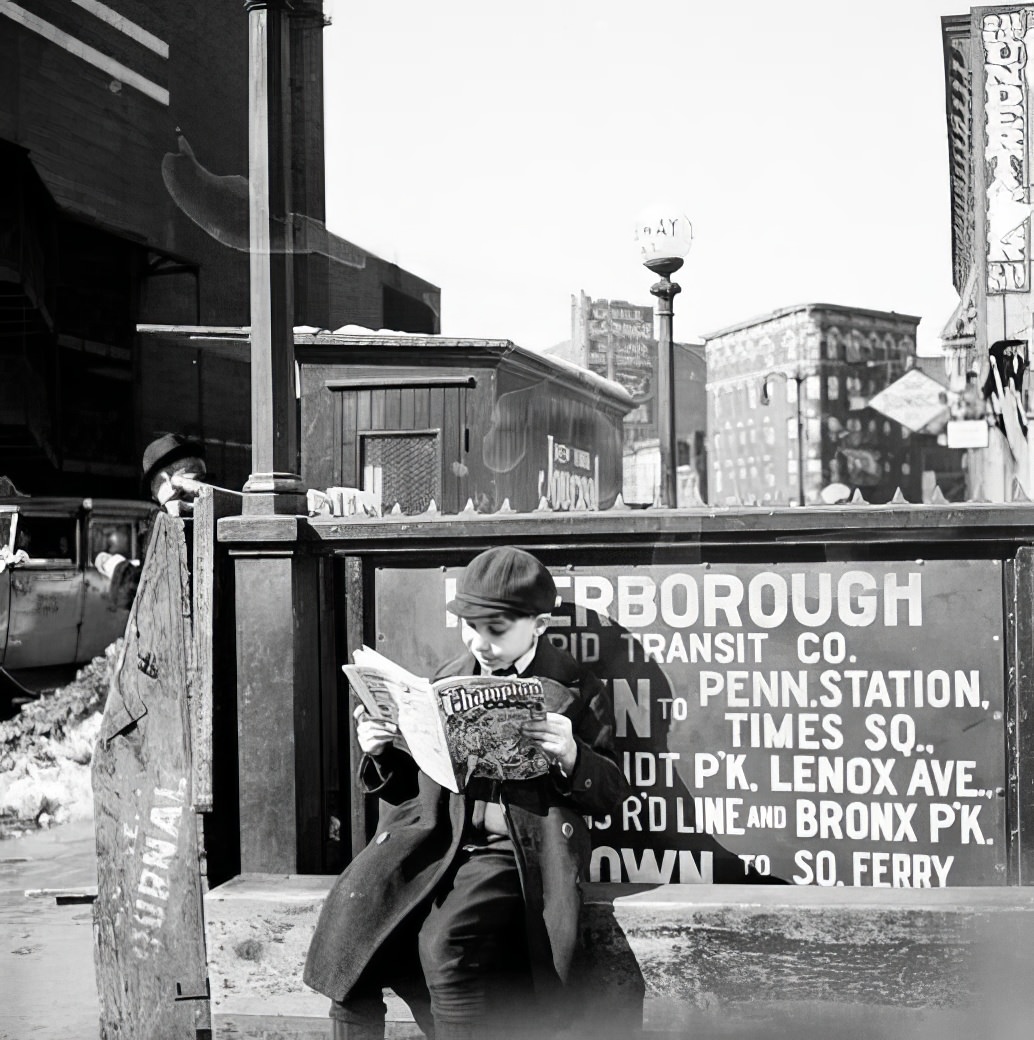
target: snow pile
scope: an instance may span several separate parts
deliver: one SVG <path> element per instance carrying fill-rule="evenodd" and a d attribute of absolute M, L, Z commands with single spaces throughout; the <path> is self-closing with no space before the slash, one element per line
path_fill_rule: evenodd
<path fill-rule="evenodd" d="M 121 645 L 119 640 L 81 670 L 70 684 L 23 706 L 16 718 L 0 724 L 0 837 L 35 827 L 45 827 L 68 820 L 90 818 L 93 807 L 90 771 L 92 753 L 100 728 L 108 688 Z"/>

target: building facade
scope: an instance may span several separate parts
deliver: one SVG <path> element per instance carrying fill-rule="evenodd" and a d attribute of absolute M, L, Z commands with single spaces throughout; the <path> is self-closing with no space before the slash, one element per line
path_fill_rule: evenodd
<path fill-rule="evenodd" d="M 28 492 L 137 495 L 140 447 L 160 431 L 143 427 L 137 403 L 135 328 L 140 322 L 247 325 L 249 318 L 248 137 L 248 16 L 242 4 L 149 4 L 139 0 L 111 0 L 103 4 L 70 4 L 63 0 L 30 0 L 0 6 L 0 362 L 0 471 Z M 439 330 L 439 288 L 332 234 L 325 227 L 322 40 L 325 25 L 321 0 L 294 0 L 290 23 L 291 224 L 279 246 L 294 252 L 294 322 L 333 329 L 349 323 L 431 334 Z M 190 422 L 170 423 L 191 434 Z"/>
<path fill-rule="evenodd" d="M 909 430 L 869 407 L 869 400 L 913 365 L 918 317 L 825 304 L 809 304 L 781 309 L 706 336 L 707 382 L 707 413 L 710 502 L 717 505 L 753 502 L 776 505 L 821 503 L 823 489 L 835 484 L 860 493 L 869 502 L 887 502 L 899 486 L 910 502 L 921 499 L 921 475 L 914 463 Z"/>
<path fill-rule="evenodd" d="M 1030 173 L 1032 160 L 1031 51 L 1034 46 L 1034 4 L 972 8 L 969 14 L 942 18 L 951 201 L 953 282 L 961 301 L 942 331 L 945 367 L 957 399 L 947 441 L 966 453 L 967 497 L 998 501 L 1034 495 L 1033 461 L 1027 430 L 1032 409 L 1029 363 L 1032 325 L 1031 218 Z"/>

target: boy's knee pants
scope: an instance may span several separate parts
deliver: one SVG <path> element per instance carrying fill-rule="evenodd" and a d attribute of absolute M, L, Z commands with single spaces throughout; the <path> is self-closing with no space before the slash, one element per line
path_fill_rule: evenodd
<path fill-rule="evenodd" d="M 531 989 L 524 921 L 524 905 L 512 843 L 505 841 L 482 847 L 466 846 L 425 907 L 390 938 L 358 983 L 332 1014 L 355 1024 L 384 1020 L 381 986 L 389 986 L 410 1005 L 420 1026 L 429 1009 L 440 1022 L 475 1022 L 517 1000 L 526 1008 Z"/>

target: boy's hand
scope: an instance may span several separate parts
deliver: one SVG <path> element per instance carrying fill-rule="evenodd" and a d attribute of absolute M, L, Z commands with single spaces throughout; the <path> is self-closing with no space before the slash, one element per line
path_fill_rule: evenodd
<path fill-rule="evenodd" d="M 364 753 L 375 756 L 380 754 L 392 743 L 397 733 L 397 728 L 394 724 L 372 717 L 366 710 L 364 706 L 358 705 L 353 714 L 356 721 L 356 727 L 359 746 Z"/>
<path fill-rule="evenodd" d="M 548 756 L 551 761 L 561 766 L 565 773 L 570 774 L 574 769 L 577 759 L 577 746 L 573 736 L 571 720 L 562 714 L 548 711 L 543 718 L 531 720 L 523 725 L 522 732 Z"/>

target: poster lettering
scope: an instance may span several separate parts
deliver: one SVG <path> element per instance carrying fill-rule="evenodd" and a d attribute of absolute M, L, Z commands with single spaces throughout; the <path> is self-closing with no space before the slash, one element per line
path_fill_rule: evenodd
<path fill-rule="evenodd" d="M 553 570 L 560 597 L 547 638 L 589 666 L 610 687 L 615 711 L 617 756 L 634 793 L 610 817 L 592 822 L 592 880 L 658 883 L 777 882 L 826 886 L 935 887 L 1005 884 L 1004 626 L 1000 561 L 950 561 L 749 565 L 572 566 Z M 457 621 L 444 610 L 459 571 L 384 571 L 382 588 L 394 581 L 406 591 L 378 613 L 378 632 L 386 646 L 412 644 L 412 632 L 425 631 L 406 667 L 427 668 L 429 622 L 441 626 L 440 659 L 458 645 Z M 960 625 L 959 617 L 980 617 L 981 625 Z"/>

